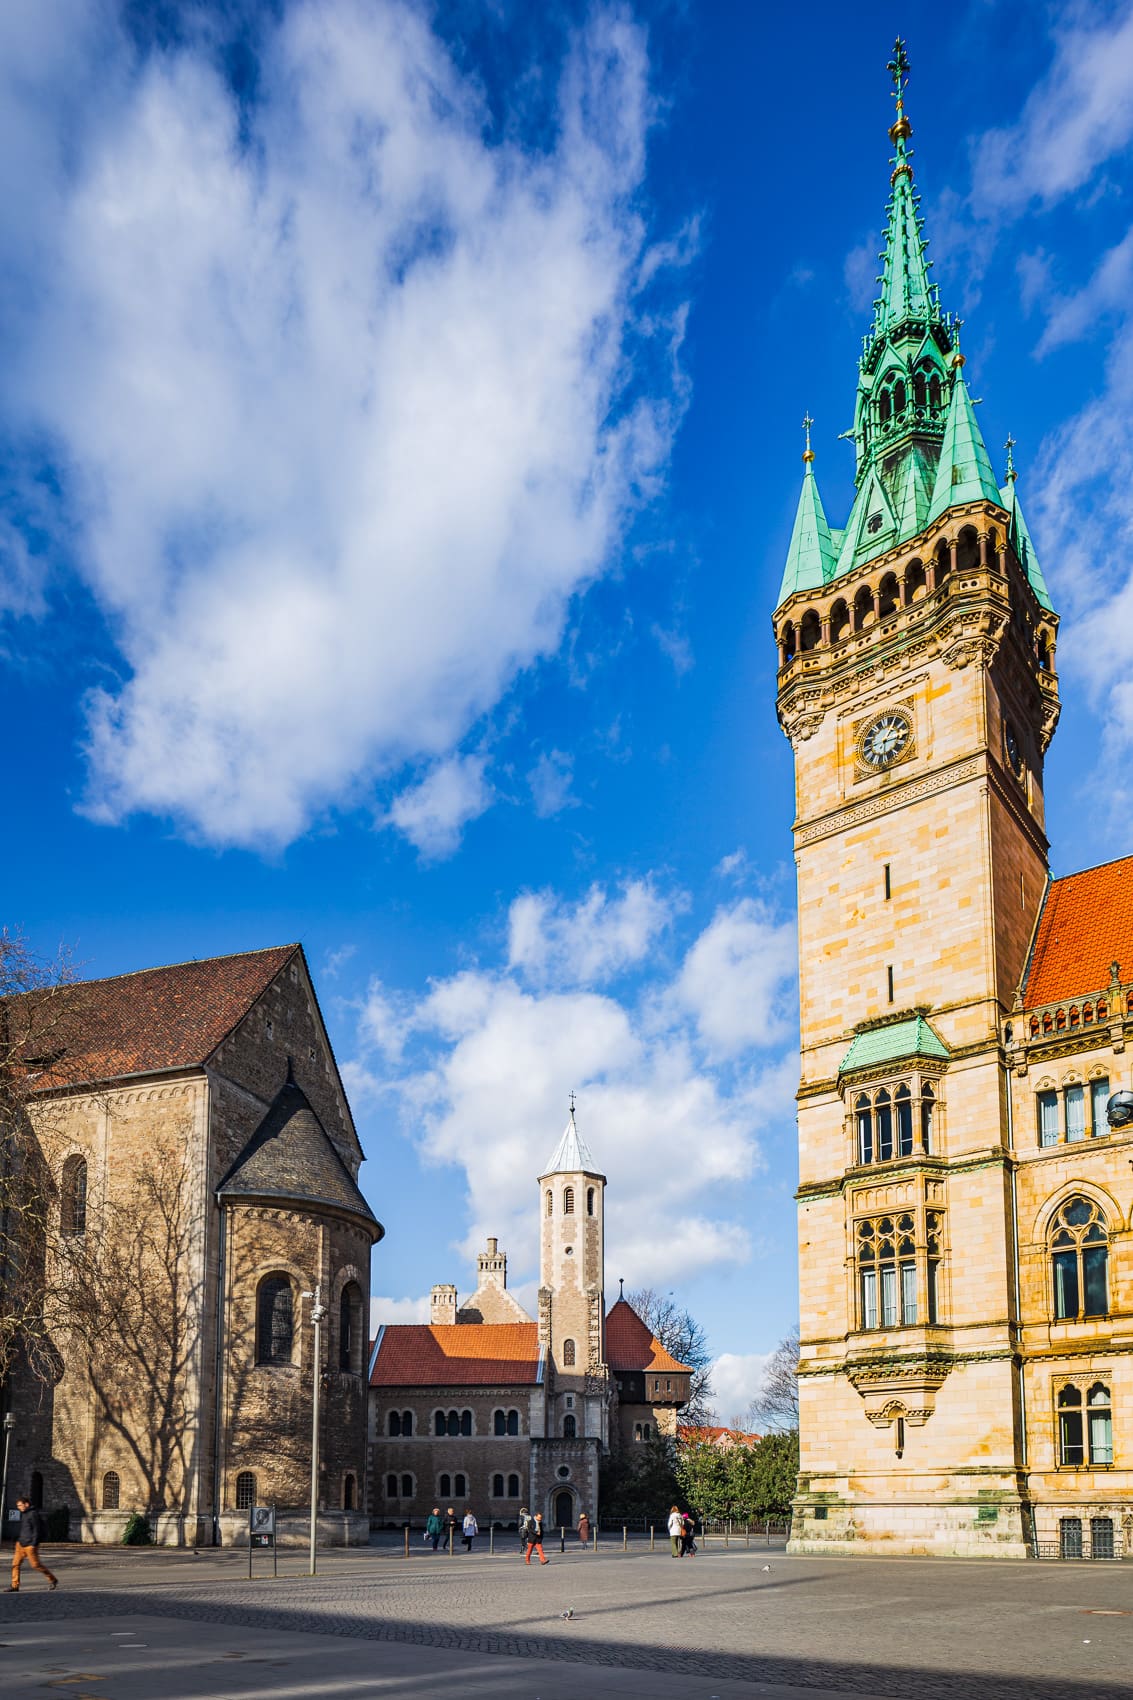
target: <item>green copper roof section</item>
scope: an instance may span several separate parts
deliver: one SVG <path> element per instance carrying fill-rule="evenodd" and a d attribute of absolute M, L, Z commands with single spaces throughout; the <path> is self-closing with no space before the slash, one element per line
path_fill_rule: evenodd
<path fill-rule="evenodd" d="M 1025 572 L 1040 606 L 1049 611 L 1054 610 L 1017 496 L 1013 465 L 1008 472 L 1008 481 L 1000 493 L 1001 502 L 1010 515 L 1009 536 L 1017 557 Z"/>
<path fill-rule="evenodd" d="M 1000 504 L 1000 491 L 993 473 L 989 456 L 976 420 L 963 372 L 962 356 L 955 356 L 951 401 L 928 516 L 929 524 L 951 507 L 983 499 Z"/>
<path fill-rule="evenodd" d="M 951 1054 L 931 1025 L 919 1014 L 884 1026 L 872 1028 L 856 1035 L 839 1068 L 839 1074 L 870 1068 L 876 1068 L 922 1056 L 947 1061 Z"/>
<path fill-rule="evenodd" d="M 778 600 L 776 607 L 797 591 L 821 589 L 833 575 L 836 553 L 822 504 L 813 468 L 814 456 L 810 446 L 809 428 L 813 422 L 808 418 L 803 422 L 807 435 L 807 445 L 803 457 L 805 466 L 804 477 Z"/>
<path fill-rule="evenodd" d="M 891 195 L 887 208 L 887 229 L 882 257 L 881 292 L 875 303 L 874 336 L 883 336 L 910 320 L 940 319 L 938 293 L 929 278 L 930 267 L 917 194 L 914 189 L 909 142 L 913 130 L 904 109 L 903 97 L 909 66 L 903 43 L 899 38 L 889 68 L 896 89 L 897 115 L 889 134 L 895 150 L 892 162 Z"/>
<path fill-rule="evenodd" d="M 935 472 L 926 455 L 915 450 L 907 456 L 903 483 L 897 507 L 898 542 L 902 542 L 919 534 L 926 524 Z"/>

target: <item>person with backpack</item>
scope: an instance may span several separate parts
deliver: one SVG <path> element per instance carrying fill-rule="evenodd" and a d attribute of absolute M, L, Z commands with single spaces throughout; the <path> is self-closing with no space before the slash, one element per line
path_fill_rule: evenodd
<path fill-rule="evenodd" d="M 47 1533 L 46 1522 L 41 1511 L 33 1507 L 26 1497 L 17 1499 L 17 1508 L 20 1514 L 19 1525 L 13 1555 L 10 1592 L 17 1592 L 20 1588 L 20 1569 L 25 1559 L 31 1568 L 42 1572 L 52 1592 L 57 1586 L 57 1579 L 42 1562 L 37 1549 Z"/>
<path fill-rule="evenodd" d="M 440 1514 L 438 1506 L 434 1506 L 426 1522 L 425 1534 L 427 1539 L 431 1540 L 433 1552 L 437 1552 L 444 1526 Z"/>
<path fill-rule="evenodd" d="M 525 1563 L 530 1564 L 532 1551 L 538 1551 L 540 1563 L 545 1564 L 549 1562 L 545 1556 L 542 1544 L 542 1517 L 539 1512 L 533 1516 L 527 1508 L 523 1507 L 520 1514 L 520 1530 L 526 1546 Z"/>

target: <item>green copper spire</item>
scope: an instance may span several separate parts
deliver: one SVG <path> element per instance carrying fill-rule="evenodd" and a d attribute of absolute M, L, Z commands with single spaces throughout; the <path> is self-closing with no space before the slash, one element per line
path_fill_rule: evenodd
<path fill-rule="evenodd" d="M 777 606 L 798 590 L 820 589 L 833 575 L 835 552 L 813 469 L 814 456 L 810 442 L 810 430 L 813 422 L 808 413 L 803 422 L 807 442 L 803 457 L 805 472 Z"/>
<path fill-rule="evenodd" d="M 922 322 L 940 318 L 938 295 L 931 283 L 918 198 L 913 187 L 913 172 L 908 142 L 913 130 L 904 108 L 904 90 L 908 80 L 909 64 L 903 40 L 898 38 L 888 67 L 895 86 L 896 118 L 888 133 L 894 148 L 886 239 L 882 257 L 881 293 L 875 304 L 873 336 L 884 336 L 910 320 Z"/>
<path fill-rule="evenodd" d="M 999 505 L 1001 499 L 986 447 L 975 419 L 974 411 L 963 374 L 964 356 L 959 352 L 958 343 L 953 359 L 953 374 L 952 394 L 928 517 L 930 524 L 950 507 L 984 499 Z"/>
<path fill-rule="evenodd" d="M 1018 476 L 1014 465 L 1013 450 L 1016 445 L 1012 436 L 1006 440 L 1007 462 L 1006 482 L 1000 493 L 1000 500 L 1010 516 L 1009 537 L 1017 558 L 1024 570 L 1038 602 L 1046 610 L 1053 611 L 1045 581 L 1018 499 L 1016 487 Z"/>

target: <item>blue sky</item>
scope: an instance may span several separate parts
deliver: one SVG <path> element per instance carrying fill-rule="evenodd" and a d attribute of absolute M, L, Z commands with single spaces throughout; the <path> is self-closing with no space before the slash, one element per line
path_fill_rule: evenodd
<path fill-rule="evenodd" d="M 559 1135 L 572 1088 L 585 1134 L 610 1176 L 607 1279 L 672 1289 L 705 1322 L 717 1356 L 721 1415 L 741 1410 L 796 1308 L 793 1235 L 795 1014 L 790 750 L 775 724 L 770 617 L 798 492 L 803 411 L 814 414 L 817 472 L 832 524 L 850 505 L 854 360 L 867 323 L 888 182 L 888 55 L 897 26 L 908 39 L 916 169 L 945 308 L 963 313 L 969 376 L 996 465 L 1009 429 L 1019 441 L 1020 491 L 1064 627 L 1059 660 L 1065 707 L 1046 773 L 1055 872 L 1122 853 L 1133 733 L 1131 527 L 1133 10 L 1127 5 L 1034 6 L 925 4 L 781 8 L 723 3 L 610 6 L 281 0 L 266 7 L 20 0 L 0 14 L 0 469 L 0 693 L 9 736 L 4 917 L 47 955 L 63 942 L 89 975 L 301 939 L 307 949 L 369 1157 L 362 1178 L 389 1232 L 373 1263 L 377 1316 L 411 1318 L 433 1280 L 468 1281 L 477 1242 L 498 1233 L 523 1297 L 535 1275 L 534 1177 Z"/>

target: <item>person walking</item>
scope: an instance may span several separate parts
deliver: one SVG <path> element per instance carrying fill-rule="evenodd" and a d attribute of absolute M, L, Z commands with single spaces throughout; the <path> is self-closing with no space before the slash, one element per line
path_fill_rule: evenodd
<path fill-rule="evenodd" d="M 578 1537 L 581 1544 L 585 1546 L 589 1544 L 591 1531 L 589 1518 L 587 1513 L 584 1510 L 580 1512 L 577 1529 Z"/>
<path fill-rule="evenodd" d="M 45 1577 L 52 1592 L 57 1586 L 57 1579 L 40 1560 L 38 1549 L 46 1534 L 46 1523 L 41 1510 L 32 1507 L 26 1496 L 17 1499 L 17 1508 L 20 1514 L 19 1525 L 13 1555 L 10 1592 L 20 1591 L 20 1567 L 26 1559 L 32 1569 L 39 1570 Z"/>
<path fill-rule="evenodd" d="M 671 1557 L 678 1558 L 683 1555 L 684 1521 L 678 1506 L 673 1505 L 670 1512 L 667 1525 L 671 1543 Z"/>
<path fill-rule="evenodd" d="M 694 1518 L 687 1512 L 682 1515 L 683 1536 L 682 1541 L 681 1556 L 694 1556 L 698 1553 L 695 1541 L 696 1524 Z"/>
<path fill-rule="evenodd" d="M 444 1527 L 438 1507 L 434 1505 L 426 1523 L 426 1534 L 431 1541 L 433 1553 L 437 1551 Z"/>
<path fill-rule="evenodd" d="M 520 1528 L 526 1547 L 525 1563 L 530 1564 L 532 1551 L 538 1551 L 540 1563 L 545 1564 L 549 1562 L 545 1556 L 542 1544 L 542 1516 L 538 1513 L 533 1516 L 527 1508 L 523 1507 L 520 1514 Z"/>
<path fill-rule="evenodd" d="M 474 1540 L 478 1533 L 478 1526 L 477 1521 L 470 1507 L 465 1513 L 462 1525 L 462 1536 L 466 1552 L 471 1552 Z"/>

